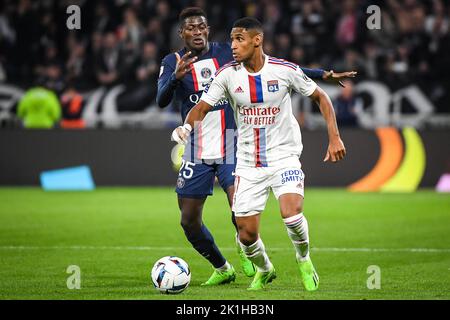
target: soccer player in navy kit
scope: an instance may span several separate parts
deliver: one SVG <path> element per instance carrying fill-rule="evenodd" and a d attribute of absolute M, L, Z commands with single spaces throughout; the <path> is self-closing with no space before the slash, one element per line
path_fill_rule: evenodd
<path fill-rule="evenodd" d="M 198 134 L 191 136 L 190 142 L 185 151 L 177 182 L 178 203 L 181 213 L 181 225 L 189 242 L 203 256 L 214 266 L 214 271 L 210 278 L 201 285 L 215 285 L 227 283 L 235 280 L 236 272 L 223 256 L 214 241 L 213 237 L 202 221 L 202 209 L 207 196 L 212 195 L 215 177 L 227 195 L 228 201 L 231 208 L 234 191 L 234 176 L 235 162 L 224 161 L 226 154 L 226 146 L 230 144 L 225 133 L 227 129 L 236 129 L 232 107 L 228 107 L 228 101 L 224 99 L 217 103 L 213 111 L 207 115 L 197 130 Z M 194 7 L 183 9 L 179 16 L 180 27 L 179 34 L 184 42 L 184 48 L 177 52 L 167 55 L 162 61 L 158 83 L 157 103 L 162 108 L 166 106 L 173 100 L 180 108 L 183 123 L 189 111 L 200 101 L 201 94 L 217 70 L 233 60 L 230 44 L 212 42 L 208 42 L 209 30 L 206 15 L 202 9 Z M 356 72 L 346 72 L 338 74 L 317 69 L 308 69 L 302 68 L 306 75 L 312 78 L 330 80 L 341 84 L 340 79 L 356 76 Z M 251 277 L 255 275 L 256 269 L 252 262 L 248 259 L 236 241 L 237 250 L 239 254 L 241 267 L 246 276 Z M 235 218 L 232 211 L 232 222 L 238 232 Z M 235 141 L 231 141 L 231 145 L 235 145 Z"/>

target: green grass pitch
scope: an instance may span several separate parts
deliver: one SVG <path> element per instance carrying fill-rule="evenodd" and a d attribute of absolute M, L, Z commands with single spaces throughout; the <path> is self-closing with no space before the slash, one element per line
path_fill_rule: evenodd
<path fill-rule="evenodd" d="M 262 216 L 261 233 L 269 255 L 277 270 L 278 278 L 262 292 L 250 293 L 245 290 L 251 281 L 240 270 L 233 240 L 234 232 L 225 195 L 220 189 L 215 189 L 215 194 L 207 200 L 204 211 L 204 220 L 226 257 L 236 268 L 238 275 L 235 283 L 211 288 L 200 287 L 200 283 L 206 280 L 213 271 L 208 262 L 191 248 L 180 227 L 176 196 L 172 188 L 100 188 L 93 192 L 44 192 L 37 188 L 0 188 L 0 299 L 253 299 L 450 299 L 450 196 L 425 190 L 412 194 L 353 194 L 341 189 L 306 189 L 305 212 L 309 222 L 312 259 L 320 276 L 321 283 L 318 292 L 304 292 L 297 274 L 293 248 L 280 217 L 277 203 L 272 195 Z M 186 260 L 191 267 L 192 277 L 189 287 L 180 295 L 162 295 L 152 288 L 149 271 L 156 260 L 165 255 L 176 255 Z M 68 265 L 78 265 L 81 270 L 81 289 L 69 290 L 66 286 Z M 367 289 L 368 266 L 379 266 L 381 273 L 381 289 Z"/>

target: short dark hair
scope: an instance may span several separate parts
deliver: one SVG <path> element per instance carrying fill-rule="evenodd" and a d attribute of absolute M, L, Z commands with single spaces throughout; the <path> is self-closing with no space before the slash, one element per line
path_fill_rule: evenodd
<path fill-rule="evenodd" d="M 207 18 L 206 14 L 203 9 L 202 9 L 199 7 L 188 7 L 184 9 L 183 9 L 179 15 L 179 23 L 181 24 L 185 22 L 183 21 L 187 18 L 194 16 L 202 16 L 206 18 Z"/>
<path fill-rule="evenodd" d="M 245 17 L 235 21 L 233 25 L 233 29 L 234 28 L 255 29 L 262 32 L 263 31 L 263 27 L 260 21 L 255 18 L 251 17 Z"/>

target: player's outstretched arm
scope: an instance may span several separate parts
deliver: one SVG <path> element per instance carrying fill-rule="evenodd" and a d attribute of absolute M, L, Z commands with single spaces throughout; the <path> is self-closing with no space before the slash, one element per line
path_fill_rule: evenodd
<path fill-rule="evenodd" d="M 337 124 L 335 113 L 333 108 L 332 103 L 328 95 L 325 91 L 318 86 L 310 97 L 312 100 L 318 104 L 321 112 L 327 124 L 327 127 L 329 139 L 329 143 L 327 151 L 324 160 L 324 162 L 331 160 L 332 162 L 336 162 L 343 159 L 346 154 L 346 150 L 342 140 L 341 140 Z"/>
<path fill-rule="evenodd" d="M 326 72 L 325 70 L 319 69 L 313 69 L 301 67 L 299 68 L 303 71 L 305 75 L 312 79 L 322 80 Z"/>
<path fill-rule="evenodd" d="M 178 127 L 173 131 L 172 136 L 172 141 L 175 141 L 180 144 L 186 144 L 191 132 L 197 123 L 201 122 L 205 117 L 208 112 L 213 108 L 206 101 L 200 100 L 201 101 L 191 109 L 187 115 L 184 125 Z"/>
<path fill-rule="evenodd" d="M 357 71 L 349 71 L 337 73 L 332 70 L 328 71 L 327 71 L 320 69 L 312 69 L 301 67 L 301 69 L 304 73 L 306 75 L 310 78 L 313 79 L 323 80 L 331 83 L 338 84 L 343 87 L 345 87 L 345 86 L 342 81 L 347 79 L 349 78 L 353 78 L 357 75 Z"/>
<path fill-rule="evenodd" d="M 338 83 L 340 86 L 345 87 L 345 86 L 342 81 L 345 80 L 349 78 L 353 78 L 357 75 L 357 71 L 348 71 L 344 72 L 336 73 L 332 70 L 328 71 L 324 71 L 323 74 L 322 79 L 328 82 L 334 83 Z"/>

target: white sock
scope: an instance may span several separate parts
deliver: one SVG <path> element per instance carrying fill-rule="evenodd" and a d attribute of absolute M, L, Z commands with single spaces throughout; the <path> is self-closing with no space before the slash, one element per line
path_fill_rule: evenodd
<path fill-rule="evenodd" d="M 287 229 L 288 235 L 292 242 L 296 251 L 296 257 L 298 261 L 306 261 L 309 257 L 309 245 L 308 224 L 306 218 L 303 214 L 304 213 L 300 213 L 291 217 L 283 219 Z"/>
<path fill-rule="evenodd" d="M 263 243 L 260 237 L 256 242 L 248 246 L 244 245 L 239 241 L 240 246 L 250 261 L 254 263 L 257 268 L 259 272 L 266 272 L 270 271 L 273 267 L 272 263 L 271 263 L 267 254 Z"/>
<path fill-rule="evenodd" d="M 216 268 L 216 270 L 220 271 L 224 272 L 222 271 L 227 271 L 231 269 L 231 265 L 230 265 L 227 260 L 224 265 L 218 268 Z"/>

